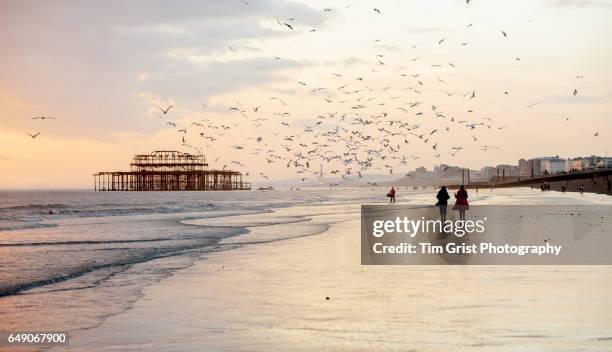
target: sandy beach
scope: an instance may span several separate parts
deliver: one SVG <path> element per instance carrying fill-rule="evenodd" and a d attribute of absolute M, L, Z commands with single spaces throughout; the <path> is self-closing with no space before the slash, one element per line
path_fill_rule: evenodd
<path fill-rule="evenodd" d="M 611 349 L 612 271 L 606 266 L 360 266 L 359 216 L 358 207 L 350 205 L 320 205 L 278 209 L 273 213 L 194 221 L 211 226 L 222 226 L 228 222 L 248 225 L 251 232 L 223 241 L 226 246 L 241 244 L 240 248 L 207 254 L 194 265 L 146 288 L 130 310 L 110 317 L 95 328 L 74 332 L 69 347 L 56 347 L 51 351 L 269 351 L 274 350 L 325 351 L 607 351 Z M 302 230 L 304 236 L 280 241 L 267 241 L 271 233 Z"/>

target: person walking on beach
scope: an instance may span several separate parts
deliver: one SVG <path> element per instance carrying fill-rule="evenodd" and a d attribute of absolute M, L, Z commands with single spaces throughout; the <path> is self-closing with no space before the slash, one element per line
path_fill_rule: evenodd
<path fill-rule="evenodd" d="M 465 213 L 467 209 L 469 209 L 468 197 L 468 193 L 465 189 L 464 185 L 461 185 L 459 190 L 458 191 L 455 195 L 456 201 L 453 210 L 459 210 L 460 220 L 465 220 Z"/>
<path fill-rule="evenodd" d="M 579 191 L 582 196 L 584 192 L 584 186 L 581 184 L 579 187 Z"/>
<path fill-rule="evenodd" d="M 438 201 L 437 200 L 436 206 L 438 206 L 441 218 L 441 222 L 443 223 L 446 221 L 447 209 L 448 199 L 449 201 L 450 197 L 445 186 L 442 186 L 438 193 L 436 197 Z"/>
<path fill-rule="evenodd" d="M 395 203 L 395 194 L 396 192 L 393 186 L 388 193 L 387 196 L 388 197 L 390 198 L 390 203 Z"/>

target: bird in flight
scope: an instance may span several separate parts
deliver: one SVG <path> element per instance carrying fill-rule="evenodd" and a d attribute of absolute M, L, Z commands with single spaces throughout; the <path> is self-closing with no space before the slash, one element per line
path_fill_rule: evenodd
<path fill-rule="evenodd" d="M 379 9 L 375 8 L 372 10 L 379 14 L 383 14 L 382 13 Z"/>
<path fill-rule="evenodd" d="M 293 31 L 294 30 L 292 26 L 289 24 L 285 22 L 281 22 L 277 17 L 276 19 L 277 23 L 282 26 L 283 26 L 283 25 L 287 27 Z"/>
<path fill-rule="evenodd" d="M 40 133 L 41 132 L 38 132 L 34 134 L 27 133 L 32 139 L 36 138 Z"/>
<path fill-rule="evenodd" d="M 162 112 L 164 115 L 168 113 L 168 111 L 174 106 L 172 105 L 168 106 L 166 109 L 162 109 L 161 107 L 158 107 Z"/>
<path fill-rule="evenodd" d="M 45 116 L 38 116 L 31 119 L 36 119 L 34 120 L 38 119 L 42 120 L 49 119 L 56 119 L 55 117 Z"/>
<path fill-rule="evenodd" d="M 502 30 L 501 32 L 504 37 L 507 38 L 507 33 L 506 32 Z"/>
<path fill-rule="evenodd" d="M 576 96 L 578 95 L 578 93 L 577 89 L 574 89 L 573 91 L 573 95 Z"/>
<path fill-rule="evenodd" d="M 599 135 L 599 134 L 597 131 L 594 135 L 594 137 L 600 136 Z"/>

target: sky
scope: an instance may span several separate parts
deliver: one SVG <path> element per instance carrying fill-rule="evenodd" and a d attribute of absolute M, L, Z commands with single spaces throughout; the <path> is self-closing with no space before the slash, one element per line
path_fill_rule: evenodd
<path fill-rule="evenodd" d="M 342 127 L 348 136 L 354 128 L 379 140 L 402 143 L 401 149 L 388 159 L 374 160 L 367 173 L 401 174 L 420 166 L 430 167 L 443 163 L 478 169 L 486 165 L 516 164 L 518 159 L 545 156 L 571 157 L 612 152 L 612 67 L 612 1 L 566 0 L 517 1 L 451 0 L 423 1 L 296 1 L 274 0 L 180 1 L 135 0 L 129 1 L 0 1 L 0 148 L 0 188 L 92 188 L 94 172 L 127 170 L 132 156 L 158 150 L 175 150 L 205 153 L 211 168 L 233 168 L 249 174 L 250 181 L 313 176 L 289 166 L 302 142 L 304 155 L 316 142 L 341 155 L 346 142 L 326 140 L 321 134 Z M 313 171 L 321 164 L 326 172 L 348 168 L 339 160 L 313 160 Z M 406 136 L 385 136 L 401 129 L 382 120 L 404 121 L 414 127 Z M 357 118 L 375 120 L 380 124 L 359 125 Z M 38 116 L 50 116 L 56 119 L 32 119 Z M 159 110 L 174 105 L 165 115 Z"/>

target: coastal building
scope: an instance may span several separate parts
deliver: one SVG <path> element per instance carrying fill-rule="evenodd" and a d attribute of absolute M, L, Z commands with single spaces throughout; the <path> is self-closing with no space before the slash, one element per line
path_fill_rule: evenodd
<path fill-rule="evenodd" d="M 536 175 L 552 174 L 559 173 L 564 171 L 566 167 L 566 161 L 563 159 L 561 159 L 557 156 L 553 157 L 539 157 L 527 160 L 527 166 L 529 171 L 529 175 L 538 176 Z"/>
<path fill-rule="evenodd" d="M 518 176 L 519 176 L 519 170 L 518 166 L 514 165 L 504 164 L 500 164 L 495 167 L 496 170 L 499 170 L 499 174 L 508 177 L 513 176 L 511 177 Z"/>
<path fill-rule="evenodd" d="M 595 167 L 599 169 L 604 168 L 612 168 L 612 157 L 603 157 L 596 163 Z"/>
<path fill-rule="evenodd" d="M 446 164 L 441 164 L 434 167 L 434 172 L 433 170 L 435 180 L 442 180 L 446 181 L 453 180 L 462 180 L 464 173 L 464 168 L 459 167 L 455 166 L 451 166 Z"/>
<path fill-rule="evenodd" d="M 555 174 L 560 173 L 565 171 L 565 166 L 566 162 L 564 159 L 560 159 L 558 156 L 554 158 L 543 158 L 541 161 L 541 174 Z"/>
<path fill-rule="evenodd" d="M 177 151 L 155 151 L 149 154 L 135 155 L 130 166 L 130 171 L 97 172 L 94 176 L 94 190 L 99 191 L 198 191 L 221 190 L 247 190 L 251 188 L 250 183 L 243 181 L 243 175 L 237 171 L 208 169 L 204 155 L 184 153 Z"/>
<path fill-rule="evenodd" d="M 433 171 L 429 171 L 424 167 L 419 167 L 412 171 L 408 172 L 408 176 L 421 180 L 433 180 L 434 178 L 434 173 Z"/>
<path fill-rule="evenodd" d="M 610 158 L 592 155 L 587 157 L 578 157 L 571 159 L 567 159 L 566 171 L 574 172 L 579 171 L 583 171 L 589 169 L 598 168 L 598 165 L 607 165 L 605 160 Z"/>
<path fill-rule="evenodd" d="M 528 160 L 522 159 L 521 158 L 518 162 L 518 170 L 519 176 L 523 177 L 532 175 L 531 174 L 531 170 L 530 169 Z"/>

